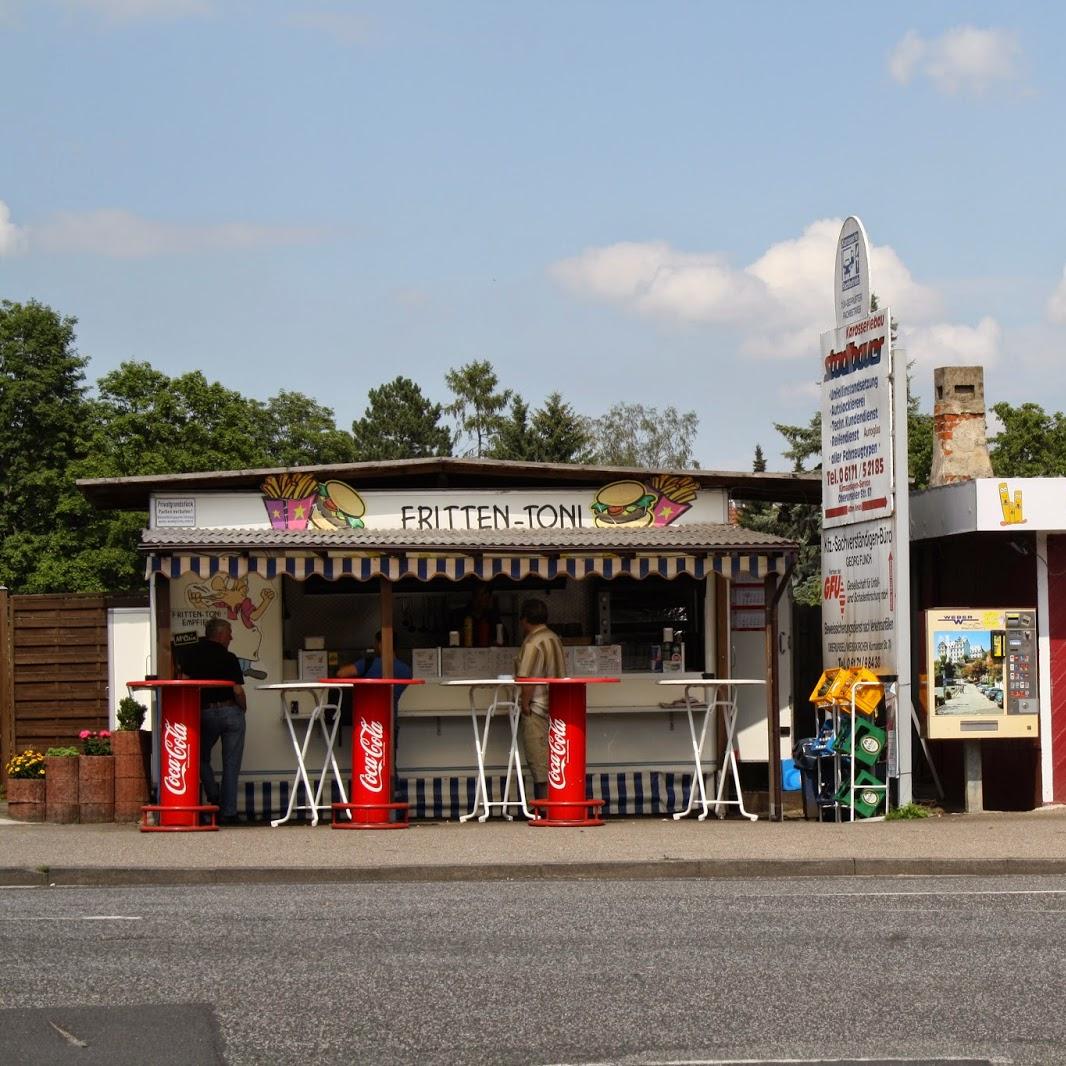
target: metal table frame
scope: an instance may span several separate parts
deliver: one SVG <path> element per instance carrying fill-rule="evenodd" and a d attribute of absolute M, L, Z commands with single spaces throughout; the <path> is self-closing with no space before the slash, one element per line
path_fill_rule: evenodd
<path fill-rule="evenodd" d="M 697 819 L 704 822 L 713 807 L 716 817 L 722 818 L 722 806 L 735 805 L 742 816 L 752 821 L 758 820 L 758 816 L 747 811 L 744 806 L 733 742 L 736 730 L 737 702 L 740 688 L 751 686 L 766 686 L 766 680 L 725 678 L 700 680 L 686 679 L 659 680 L 658 685 L 683 687 L 694 760 L 694 778 L 686 810 L 672 814 L 675 821 L 690 814 L 697 805 L 696 795 L 698 787 L 699 796 L 698 805 L 703 808 Z M 717 787 L 713 802 L 707 798 L 702 761 L 702 753 L 709 725 L 719 708 L 724 709 L 726 729 L 724 766 L 717 771 Z M 698 736 L 693 715 L 693 689 L 702 689 L 703 720 Z M 726 769 L 730 770 L 736 793 L 736 799 L 724 799 L 726 780 Z M 726 698 L 720 698 L 722 688 L 727 690 Z"/>
<path fill-rule="evenodd" d="M 290 820 L 295 811 L 306 810 L 311 811 L 311 826 L 318 826 L 320 810 L 331 811 L 331 798 L 323 804 L 322 795 L 330 770 L 337 783 L 343 803 L 348 802 L 344 784 L 336 759 L 335 742 L 340 723 L 340 687 L 326 683 L 309 681 L 292 681 L 257 686 L 259 690 L 279 692 L 283 714 L 297 760 L 297 771 L 292 783 L 287 811 L 283 817 L 271 821 L 271 826 L 276 827 Z M 308 717 L 302 742 L 297 737 L 288 696 L 305 691 L 313 696 L 315 705 Z M 317 724 L 325 744 L 326 756 L 319 774 L 316 787 L 312 789 L 306 766 L 307 751 Z M 310 803 L 296 804 L 298 785 L 302 782 Z M 326 723 L 326 711 L 335 711 L 331 726 Z M 329 695 L 331 691 L 337 693 L 337 699 L 330 701 Z"/>
<path fill-rule="evenodd" d="M 478 772 L 473 808 L 466 814 L 460 816 L 459 821 L 463 823 L 477 816 L 479 823 L 487 822 L 492 808 L 499 807 L 506 820 L 514 820 L 514 815 L 508 813 L 508 808 L 518 807 L 527 820 L 535 819 L 535 815 L 528 806 L 518 744 L 518 721 L 520 710 L 517 685 L 512 677 L 498 677 L 493 679 L 451 680 L 440 682 L 447 687 L 467 687 Z M 503 799 L 497 801 L 489 801 L 485 769 L 485 757 L 491 722 L 494 714 L 507 709 L 510 731 L 510 743 Z M 492 699 L 484 710 L 484 723 L 479 728 L 476 695 L 478 689 L 494 689 Z M 512 774 L 517 777 L 518 800 L 509 800 Z"/>

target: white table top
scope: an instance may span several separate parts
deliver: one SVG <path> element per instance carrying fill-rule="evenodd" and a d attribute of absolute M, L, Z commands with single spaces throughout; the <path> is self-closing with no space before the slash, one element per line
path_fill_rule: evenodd
<path fill-rule="evenodd" d="M 657 684 L 667 686 L 706 687 L 723 685 L 740 686 L 767 685 L 767 680 L 760 679 L 718 678 L 720 679 L 667 679 L 658 681 Z"/>
<path fill-rule="evenodd" d="M 515 684 L 514 678 L 509 675 L 488 679 L 455 679 L 438 682 L 444 686 L 469 686 L 473 687 L 490 686 L 509 686 Z"/>
<path fill-rule="evenodd" d="M 333 684 L 316 681 L 289 681 L 256 686 L 257 690 L 276 691 L 317 691 L 329 689 L 338 689 L 340 685 Z"/>

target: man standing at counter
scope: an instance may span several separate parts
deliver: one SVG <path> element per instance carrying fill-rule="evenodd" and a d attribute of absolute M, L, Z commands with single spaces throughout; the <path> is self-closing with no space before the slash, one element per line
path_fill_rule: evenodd
<path fill-rule="evenodd" d="M 243 687 L 244 678 L 238 658 L 228 650 L 232 637 L 231 624 L 223 618 L 213 617 L 205 624 L 205 635 L 197 643 L 179 651 L 177 677 L 181 679 L 234 681 L 234 688 L 204 688 L 201 692 L 201 726 L 200 767 L 201 783 L 208 803 L 220 806 L 219 825 L 241 825 L 237 813 L 238 778 L 242 760 L 246 729 L 246 699 Z M 222 777 L 220 790 L 211 765 L 211 751 L 220 738 L 222 742 Z"/>
<path fill-rule="evenodd" d="M 547 625 L 548 615 L 547 606 L 543 600 L 532 598 L 523 602 L 520 612 L 520 622 L 523 638 L 515 669 L 515 677 L 562 677 L 566 675 L 565 653 L 560 639 Z M 520 709 L 519 734 L 524 757 L 534 782 L 534 798 L 547 799 L 547 762 L 549 690 L 547 685 L 521 685 L 520 690 Z"/>

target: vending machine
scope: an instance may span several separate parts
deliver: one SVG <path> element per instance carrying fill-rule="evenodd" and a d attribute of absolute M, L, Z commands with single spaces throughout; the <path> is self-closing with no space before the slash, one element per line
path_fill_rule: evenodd
<path fill-rule="evenodd" d="M 927 651 L 926 734 L 929 739 L 979 739 L 985 737 L 1037 737 L 1039 733 L 1039 704 L 1036 611 L 1032 608 L 944 608 L 925 611 Z"/>

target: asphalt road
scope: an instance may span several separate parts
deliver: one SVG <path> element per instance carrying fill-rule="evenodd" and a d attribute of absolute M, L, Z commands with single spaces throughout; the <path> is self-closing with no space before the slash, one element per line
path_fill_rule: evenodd
<path fill-rule="evenodd" d="M 909 1058 L 917 1061 L 1066 1063 L 1066 877 L 540 883 L 534 882 L 295 887 L 251 886 L 127 889 L 0 889 L 0 1062 L 9 1063 L 509 1063 L 640 1063 Z"/>

